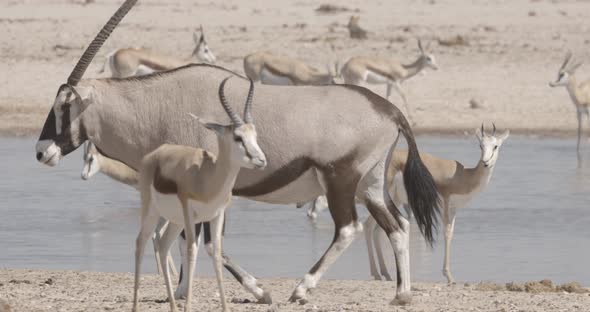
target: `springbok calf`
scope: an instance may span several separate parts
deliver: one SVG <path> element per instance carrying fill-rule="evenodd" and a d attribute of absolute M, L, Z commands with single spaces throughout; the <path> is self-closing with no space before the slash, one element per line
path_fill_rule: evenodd
<path fill-rule="evenodd" d="M 391 154 L 400 135 L 407 140 L 409 152 L 404 174 L 408 199 L 419 228 L 428 242 L 434 242 L 433 232 L 436 227 L 439 200 L 432 177 L 422 162 L 410 125 L 400 110 L 385 99 L 362 87 L 347 85 L 281 87 L 261 85 L 257 88 L 257 105 L 258 141 L 268 160 L 265 170 L 241 169 L 233 189 L 234 195 L 268 203 L 289 204 L 309 201 L 326 193 L 335 227 L 333 240 L 323 255 L 308 272 L 292 293 L 290 301 L 306 300 L 308 290 L 315 288 L 322 276 L 351 243 L 362 227 L 356 211 L 355 199 L 364 204 L 386 232 L 395 254 L 400 271 L 394 303 L 407 303 L 411 301 L 411 288 L 409 252 L 409 222 L 395 207 L 384 182 Z M 227 120 L 227 114 L 219 105 L 217 90 L 222 80 L 229 75 L 238 77 L 226 85 L 225 93 L 231 103 L 245 97 L 249 80 L 221 67 L 204 64 L 192 64 L 173 70 L 125 79 L 82 79 L 86 69 L 108 36 L 137 0 L 127 0 L 111 18 L 87 48 L 65 83 L 59 88 L 35 148 L 36 158 L 42 164 L 55 167 L 61 159 L 89 140 L 107 157 L 119 160 L 137 171 L 143 157 L 164 143 L 197 146 L 217 154 L 217 140 L 214 134 L 190 125 L 183 112 L 192 112 L 200 116 L 217 120 Z M 257 297 L 264 291 L 253 277 L 244 286 Z M 188 270 L 184 270 L 182 283 L 186 285 Z"/>
<path fill-rule="evenodd" d="M 577 153 L 578 167 L 582 167 L 582 159 L 580 150 L 580 146 L 582 129 L 582 119 L 584 114 L 590 122 L 589 108 L 590 104 L 590 79 L 579 84 L 577 82 L 575 75 L 576 70 L 584 63 L 581 61 L 571 63 L 572 55 L 571 51 L 568 51 L 564 61 L 558 72 L 557 81 L 549 83 L 551 87 L 565 86 L 576 109 L 578 125 L 577 136 Z"/>
<path fill-rule="evenodd" d="M 415 61 L 407 65 L 403 64 L 396 59 L 388 57 L 360 56 L 354 57 L 348 60 L 341 69 L 341 74 L 346 84 L 353 84 L 358 85 L 362 83 L 373 84 L 387 84 L 386 98 L 389 99 L 392 88 L 395 88 L 405 104 L 409 115 L 409 109 L 406 96 L 400 85 L 405 81 L 414 76 L 427 67 L 437 71 L 438 67 L 434 56 L 425 52 L 422 46 L 421 40 L 418 40 L 418 46 L 420 54 Z"/>
<path fill-rule="evenodd" d="M 257 134 L 251 115 L 252 100 L 254 88 L 252 80 L 246 102 L 243 120 L 235 113 L 225 98 L 224 87 L 230 76 L 223 80 L 219 88 L 219 98 L 222 106 L 232 122 L 229 126 L 206 121 L 192 114 L 190 115 L 208 129 L 213 131 L 218 137 L 218 152 L 216 156 L 205 150 L 186 146 L 164 144 L 144 157 L 141 163 L 139 173 L 139 182 L 142 202 L 141 227 L 136 244 L 135 269 L 134 312 L 138 307 L 138 293 L 141 264 L 145 243 L 155 228 L 161 216 L 170 222 L 162 239 L 159 243 L 159 247 L 163 254 L 168 254 L 171 244 L 185 228 L 188 255 L 193 255 L 197 246 L 193 229 L 195 223 L 210 222 L 212 230 L 215 270 L 223 311 L 228 311 L 223 284 L 221 247 L 224 212 L 231 200 L 232 190 L 240 168 L 263 169 L 266 165 L 266 157 L 257 142 Z M 191 311 L 191 298 L 192 282 L 195 258 L 188 256 L 188 292 L 184 311 Z M 177 311 L 167 266 L 164 270 L 164 275 L 171 311 Z"/>
<path fill-rule="evenodd" d="M 118 78 L 129 77 L 139 75 L 144 75 L 159 71 L 173 69 L 187 64 L 196 62 L 215 63 L 216 57 L 208 46 L 202 26 L 200 28 L 201 34 L 193 33 L 193 39 L 196 45 L 190 57 L 183 59 L 158 54 L 146 49 L 138 48 L 125 48 L 116 50 L 108 55 L 102 68 L 98 73 L 103 73 L 108 65 L 110 69 L 112 76 Z"/>
<path fill-rule="evenodd" d="M 426 153 L 420 153 L 427 168 L 432 174 L 443 203 L 443 219 L 445 227 L 445 255 L 443 267 L 443 274 L 450 284 L 455 282 L 450 269 L 450 250 L 454 229 L 456 210 L 465 207 L 471 199 L 485 188 L 491 178 L 499 153 L 499 149 L 509 135 L 508 129 L 500 135 L 496 135 L 496 129 L 494 125 L 492 135 L 484 133 L 483 124 L 480 130 L 476 130 L 476 136 L 480 144 L 481 156 L 477 166 L 473 168 L 465 168 L 460 162 L 435 157 Z M 368 250 L 370 269 L 371 275 L 376 279 L 392 280 L 391 275 L 388 273 L 382 251 L 382 245 L 380 239 L 381 233 L 374 218 L 370 215 L 364 225 L 365 229 L 365 237 Z M 405 207 L 406 211 L 411 214 L 408 204 L 402 173 L 406 165 L 407 150 L 395 151 L 390 164 L 388 176 L 388 184 L 393 195 L 393 200 L 397 207 Z M 313 202 L 307 213 L 312 220 L 316 218 L 319 212 L 327 208 L 327 204 L 320 197 Z M 378 271 L 373 251 L 373 245 L 377 256 L 380 271 Z"/>
<path fill-rule="evenodd" d="M 338 66 L 336 63 L 333 70 L 328 64 L 328 72 L 323 72 L 310 66 L 299 60 L 285 56 L 272 54 L 268 52 L 255 52 L 244 57 L 244 69 L 246 76 L 255 81 L 259 81 L 263 84 L 274 85 L 316 85 L 335 84 L 334 80 L 338 74 Z"/>
<path fill-rule="evenodd" d="M 116 160 L 106 157 L 100 153 L 92 143 L 85 144 L 83 157 L 84 163 L 83 170 L 81 176 L 83 180 L 87 180 L 94 176 L 96 173 L 101 172 L 107 176 L 114 180 L 133 187 L 138 190 L 138 175 L 136 171 L 124 164 Z M 158 273 L 161 273 L 161 267 L 159 252 L 157 243 L 159 240 L 168 223 L 165 219 L 161 218 L 157 226 L 152 239 L 157 265 Z M 173 260 L 169 254 L 167 257 L 167 262 L 171 269 L 174 275 L 177 275 L 177 271 Z"/>

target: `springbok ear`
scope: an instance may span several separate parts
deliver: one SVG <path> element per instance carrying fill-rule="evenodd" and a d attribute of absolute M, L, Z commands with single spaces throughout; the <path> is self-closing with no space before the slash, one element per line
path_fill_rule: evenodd
<path fill-rule="evenodd" d="M 222 135 L 224 132 L 229 126 L 223 125 L 213 122 L 206 120 L 191 113 L 187 114 L 192 117 L 195 120 L 206 128 L 213 131 L 218 135 Z"/>
<path fill-rule="evenodd" d="M 509 130 L 505 130 L 502 134 L 497 137 L 502 143 L 509 137 L 510 132 Z"/>

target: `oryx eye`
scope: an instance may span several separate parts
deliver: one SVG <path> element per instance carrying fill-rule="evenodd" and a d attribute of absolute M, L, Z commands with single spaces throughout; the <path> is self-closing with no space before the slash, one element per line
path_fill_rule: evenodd
<path fill-rule="evenodd" d="M 234 136 L 234 138 L 235 142 L 239 143 L 243 143 L 243 139 L 239 136 Z"/>
<path fill-rule="evenodd" d="M 499 146 L 494 146 L 494 150 L 496 150 L 498 147 Z"/>

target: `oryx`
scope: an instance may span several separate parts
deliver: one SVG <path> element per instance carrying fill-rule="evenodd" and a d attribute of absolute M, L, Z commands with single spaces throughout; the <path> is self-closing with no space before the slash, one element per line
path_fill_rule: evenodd
<path fill-rule="evenodd" d="M 257 90 L 255 118 L 258 125 L 258 141 L 269 163 L 264 170 L 241 169 L 232 194 L 264 202 L 286 204 L 305 202 L 326 193 L 335 227 L 334 239 L 324 254 L 293 291 L 290 301 L 305 299 L 308 290 L 315 287 L 320 278 L 349 245 L 362 227 L 355 208 L 355 198 L 362 202 L 387 234 L 394 251 L 398 269 L 396 301 L 404 303 L 411 300 L 409 261 L 409 223 L 393 204 L 384 181 L 391 155 L 400 133 L 406 138 L 409 151 L 404 173 L 409 202 L 418 225 L 428 242 L 432 242 L 437 220 L 439 201 L 433 178 L 421 160 L 410 125 L 399 109 L 385 99 L 362 87 L 347 85 L 281 87 L 261 85 Z M 80 79 L 105 39 L 137 0 L 127 0 L 93 41 L 83 55 L 65 84 L 58 89 L 54 104 L 45 122 L 36 146 L 36 156 L 39 162 L 53 167 L 63 158 L 89 139 L 106 156 L 120 161 L 137 170 L 143 157 L 164 143 L 196 146 L 217 154 L 217 141 L 214 134 L 196 127 L 186 118 L 185 112 L 191 112 L 203 118 L 228 121 L 226 112 L 218 104 L 217 89 L 222 80 L 229 75 L 237 76 L 226 86 L 226 96 L 235 110 L 236 103 L 245 97 L 248 89 L 248 79 L 218 66 L 203 64 L 189 65 L 173 70 L 125 79 Z M 260 290 L 254 282 L 252 289 Z"/>

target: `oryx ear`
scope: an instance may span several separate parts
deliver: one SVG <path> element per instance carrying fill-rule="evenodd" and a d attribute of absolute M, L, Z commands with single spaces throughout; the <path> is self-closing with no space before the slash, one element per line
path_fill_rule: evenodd
<path fill-rule="evenodd" d="M 505 130 L 502 134 L 497 137 L 498 141 L 499 140 L 503 143 L 509 136 L 510 132 L 509 130 Z"/>
<path fill-rule="evenodd" d="M 194 31 L 193 34 L 193 38 L 194 42 L 198 44 L 201 41 L 200 36 L 197 32 L 198 31 Z"/>
<path fill-rule="evenodd" d="M 223 135 L 223 134 L 227 128 L 228 129 L 230 126 L 218 124 L 218 123 L 208 121 L 191 113 L 188 113 L 189 117 L 190 116 L 199 123 L 208 129 L 213 131 L 218 135 Z"/>

